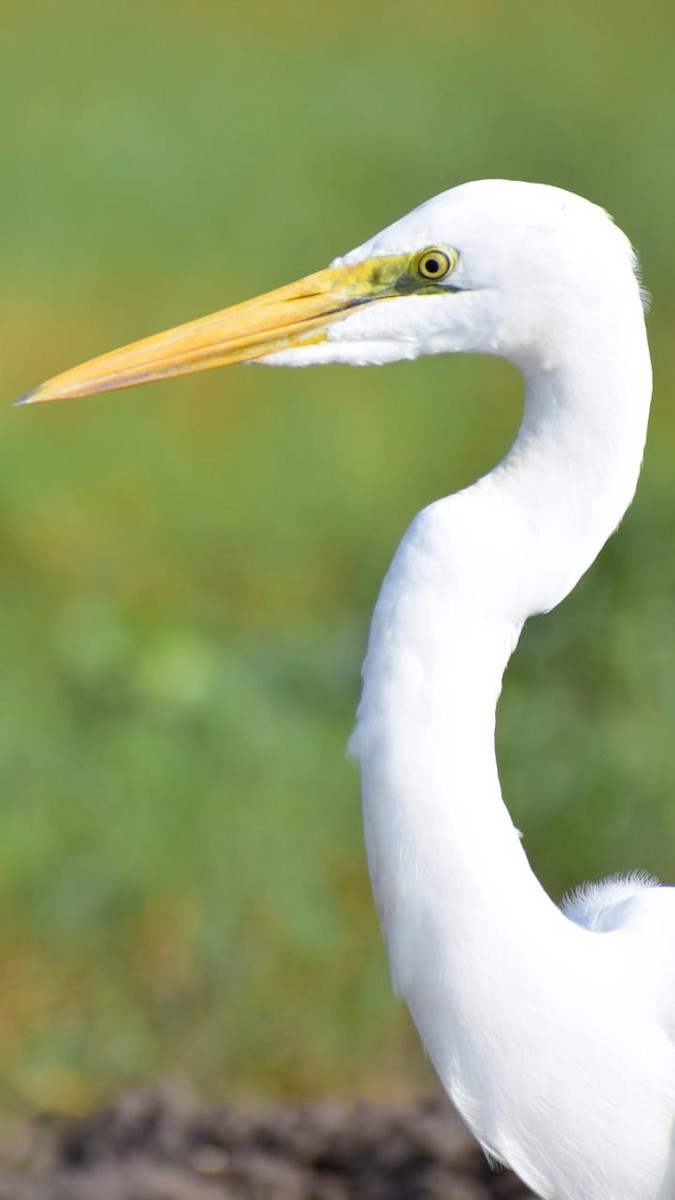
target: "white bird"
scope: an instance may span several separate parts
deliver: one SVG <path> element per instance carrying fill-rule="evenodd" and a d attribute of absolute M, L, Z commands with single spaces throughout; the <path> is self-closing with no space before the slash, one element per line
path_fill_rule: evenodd
<path fill-rule="evenodd" d="M 555 187 L 508 181 L 480 181 L 441 194 L 317 274 L 286 288 L 118 351 L 58 377 L 25 398 L 36 401 L 95 392 L 234 361 L 253 360 L 292 366 L 334 362 L 369 364 L 440 353 L 468 352 L 504 356 L 525 378 L 524 414 L 515 441 L 501 464 L 470 488 L 432 503 L 415 518 L 396 552 L 374 612 L 352 752 L 362 767 L 365 836 L 373 889 L 396 990 L 405 999 L 424 1045 L 450 1097 L 488 1154 L 511 1167 L 541 1197 L 558 1200 L 672 1200 L 675 1196 L 675 891 L 639 875 L 586 886 L 559 909 L 536 879 L 501 796 L 494 747 L 495 711 L 503 674 L 526 618 L 557 606 L 589 567 L 631 503 L 640 470 L 651 394 L 651 370 L 636 263 L 628 240 L 599 207 Z"/>

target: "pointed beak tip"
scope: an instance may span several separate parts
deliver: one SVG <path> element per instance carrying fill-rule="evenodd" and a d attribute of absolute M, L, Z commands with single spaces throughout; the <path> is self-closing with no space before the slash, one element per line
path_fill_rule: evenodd
<path fill-rule="evenodd" d="M 37 394 L 38 389 L 32 389 L 20 396 L 12 402 L 14 407 L 23 407 L 35 403 L 37 400 Z"/>

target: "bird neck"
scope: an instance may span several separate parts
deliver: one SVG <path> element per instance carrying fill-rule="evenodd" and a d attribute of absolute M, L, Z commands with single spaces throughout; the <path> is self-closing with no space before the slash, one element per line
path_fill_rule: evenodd
<path fill-rule="evenodd" d="M 650 397 L 650 372 L 645 340 L 616 340 L 599 373 L 582 349 L 555 370 L 533 369 L 525 374 L 526 394 L 523 419 L 513 446 L 501 464 L 472 487 L 429 506 L 414 521 L 398 549 L 376 606 L 364 672 L 364 690 L 351 747 L 362 768 L 365 834 L 374 892 L 397 988 L 405 997 L 433 1058 L 433 1003 L 462 1008 L 470 991 L 474 1001 L 484 983 L 473 965 L 506 958 L 536 972 L 537 953 L 555 924 L 565 921 L 534 877 L 501 795 L 494 749 L 495 712 L 504 671 L 527 616 L 553 607 L 569 592 L 619 522 L 635 491 L 645 437 Z"/>
<path fill-rule="evenodd" d="M 581 329 L 572 340 L 572 352 L 553 369 L 534 368 L 525 372 L 525 401 L 521 424 L 511 449 L 495 470 L 468 490 L 499 539 L 512 558 L 506 565 L 500 552 L 486 544 L 485 553 L 497 557 L 515 607 L 508 614 L 521 623 L 530 615 L 551 609 L 564 598 L 584 574 L 619 523 L 634 496 L 645 444 L 651 395 L 651 365 L 641 313 L 636 322 L 621 323 L 601 340 Z"/>

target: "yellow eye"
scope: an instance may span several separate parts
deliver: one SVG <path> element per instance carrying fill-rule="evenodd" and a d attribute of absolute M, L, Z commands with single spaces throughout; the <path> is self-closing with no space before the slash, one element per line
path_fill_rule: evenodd
<path fill-rule="evenodd" d="M 432 247 L 423 251 L 419 256 L 416 267 L 418 276 L 423 280 L 432 281 L 439 281 L 449 274 L 456 265 L 457 257 L 453 251 L 436 247 Z"/>

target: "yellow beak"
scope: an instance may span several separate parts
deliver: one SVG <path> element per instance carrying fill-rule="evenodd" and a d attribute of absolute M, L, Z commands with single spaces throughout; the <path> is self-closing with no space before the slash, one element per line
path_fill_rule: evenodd
<path fill-rule="evenodd" d="M 329 327 L 357 306 L 414 292 L 420 286 L 412 269 L 412 254 L 368 259 L 359 263 L 329 268 L 237 305 L 117 349 L 56 376 L 19 399 L 18 404 L 42 402 L 104 392 L 243 361 L 253 361 L 277 351 L 324 341 Z"/>

